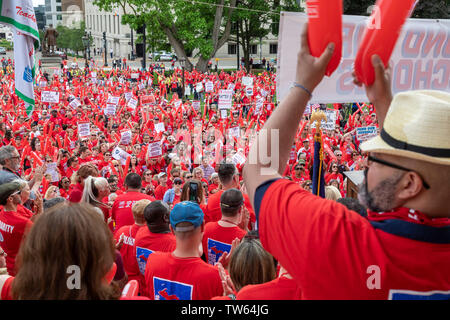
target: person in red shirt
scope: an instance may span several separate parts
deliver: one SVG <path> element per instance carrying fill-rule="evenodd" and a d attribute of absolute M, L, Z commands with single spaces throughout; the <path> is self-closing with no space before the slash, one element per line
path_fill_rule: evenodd
<path fill-rule="evenodd" d="M 145 226 L 144 211 L 147 205 L 151 203 L 151 201 L 147 199 L 143 199 L 136 202 L 132 207 L 132 212 L 135 223 L 132 225 L 127 225 L 120 228 L 114 233 L 114 238 L 116 242 L 120 248 L 119 250 L 122 257 L 124 267 L 126 272 L 128 276 L 128 280 L 139 280 L 140 273 L 135 254 L 135 243 L 136 235 L 141 228 Z"/>
<path fill-rule="evenodd" d="M 311 179 L 308 171 L 305 167 L 305 160 L 301 160 L 303 159 L 299 160 L 297 164 L 294 165 L 293 169 L 294 169 L 291 175 L 293 181 L 299 183 L 306 181 Z"/>
<path fill-rule="evenodd" d="M 22 202 L 20 192 L 25 188 L 26 182 L 21 180 L 17 180 L 0 185 L 0 205 L 4 206 L 0 210 L 0 237 L 2 249 L 6 252 L 6 266 L 9 275 L 14 276 L 16 273 L 15 260 L 20 248 L 23 237 L 27 234 L 33 224 L 30 219 L 27 218 L 22 214 L 17 211 L 19 206 Z"/>
<path fill-rule="evenodd" d="M 450 115 L 450 93 L 441 91 L 412 91 L 399 93 L 392 99 L 390 76 L 379 56 L 371 57 L 375 75 L 374 84 L 365 87 L 368 99 L 374 103 L 381 130 L 380 135 L 361 144 L 361 150 L 368 153 L 367 165 L 358 195 L 360 202 L 369 209 L 367 219 L 339 203 L 312 195 L 286 179 L 281 179 L 280 173 L 262 174 L 263 168 L 270 168 L 274 163 L 261 163 L 258 158 L 255 164 L 246 164 L 243 171 L 246 187 L 257 213 L 261 243 L 285 267 L 300 286 L 302 299 L 443 299 L 450 299 L 450 214 L 448 202 L 450 179 L 442 177 L 444 172 L 448 175 L 450 163 L 450 140 L 441 133 L 449 131 L 449 121 L 441 121 Z M 301 37 L 301 50 L 298 56 L 296 82 L 306 88 L 293 87 L 262 130 L 278 130 L 280 140 L 272 141 L 272 137 L 257 137 L 249 152 L 256 152 L 258 143 L 279 143 L 278 162 L 285 164 L 291 146 L 282 142 L 291 142 L 295 136 L 301 117 L 312 94 L 323 78 L 327 66 L 333 55 L 334 44 L 329 44 L 320 58 L 314 58 L 309 51 L 307 31 L 305 27 Z M 362 85 L 358 79 L 354 79 L 355 84 Z"/>
<path fill-rule="evenodd" d="M 163 252 L 171 252 L 176 249 L 176 240 L 174 235 L 170 232 L 169 223 L 169 207 L 163 201 L 156 200 L 147 205 L 144 211 L 144 217 L 146 222 L 146 226 L 138 230 L 135 238 L 134 255 L 138 265 L 140 272 L 139 282 L 140 284 L 141 293 L 145 292 L 145 280 L 144 278 L 147 261 L 149 255 L 156 251 Z"/>
<path fill-rule="evenodd" d="M 141 177 L 135 173 L 131 173 L 126 176 L 125 181 L 125 185 L 126 191 L 124 194 L 118 195 L 113 204 L 111 213 L 112 219 L 115 223 L 115 229 L 118 230 L 123 226 L 130 225 L 134 224 L 132 209 L 133 204 L 142 199 L 147 199 L 151 201 L 155 200 L 154 198 L 148 195 L 141 193 Z"/>
<path fill-rule="evenodd" d="M 234 188 L 238 189 L 240 188 L 239 177 L 238 172 L 234 164 L 228 163 L 221 163 L 219 167 L 218 173 L 220 182 L 222 186 L 222 190 L 220 190 L 209 197 L 208 202 L 206 207 L 205 220 L 206 222 L 217 221 L 221 219 L 222 214 L 220 206 L 220 198 L 223 192 L 226 190 Z M 247 195 L 243 194 L 244 198 L 244 202 L 246 207 L 250 214 L 249 229 L 250 230 L 254 229 L 255 215 L 249 199 Z"/>
<path fill-rule="evenodd" d="M 211 174 L 210 183 L 208 187 L 208 192 L 209 194 L 213 194 L 219 191 L 219 178 L 218 173 L 214 172 L 215 173 Z"/>
<path fill-rule="evenodd" d="M 201 249 L 202 235 L 204 228 L 203 212 L 198 204 L 188 201 L 184 201 L 177 204 L 171 212 L 170 217 L 170 228 L 176 238 L 176 249 L 172 252 L 154 252 L 148 258 L 145 272 L 146 296 L 153 300 L 208 300 L 223 293 L 222 282 L 217 268 L 208 264 L 200 258 L 202 254 Z"/>
<path fill-rule="evenodd" d="M 166 173 L 165 172 L 161 172 L 158 176 L 159 184 L 156 188 L 155 191 L 155 196 L 156 200 L 163 200 L 165 192 L 169 189 L 167 182 L 168 178 Z"/>
<path fill-rule="evenodd" d="M 343 176 L 339 171 L 338 165 L 336 161 L 332 161 L 329 171 L 325 176 L 325 181 L 327 185 L 332 179 L 336 180 L 340 183 L 342 183 L 344 180 Z"/>
<path fill-rule="evenodd" d="M 231 249 L 233 240 L 237 239 L 241 240 L 246 235 L 246 231 L 239 226 L 242 222 L 242 218 L 245 214 L 243 211 L 245 207 L 242 192 L 236 189 L 228 189 L 222 193 L 220 201 L 222 216 L 221 220 L 214 222 L 210 222 L 205 225 L 205 230 L 203 236 L 202 244 L 207 263 L 214 265 L 218 262 L 220 257 L 225 253 L 229 253 Z M 243 224 L 246 226 L 247 222 Z"/>

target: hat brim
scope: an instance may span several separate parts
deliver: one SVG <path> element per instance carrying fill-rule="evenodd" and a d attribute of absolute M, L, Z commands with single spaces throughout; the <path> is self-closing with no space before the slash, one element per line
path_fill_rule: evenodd
<path fill-rule="evenodd" d="M 450 158 L 434 157 L 426 155 L 421 153 L 404 150 L 398 149 L 391 146 L 384 141 L 380 136 L 376 137 L 364 142 L 360 145 L 360 149 L 365 152 L 373 152 L 380 153 L 402 157 L 409 158 L 441 165 L 450 165 Z"/>

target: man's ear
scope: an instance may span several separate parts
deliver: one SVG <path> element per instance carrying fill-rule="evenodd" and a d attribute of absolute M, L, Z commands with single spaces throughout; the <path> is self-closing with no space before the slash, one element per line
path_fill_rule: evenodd
<path fill-rule="evenodd" d="M 400 181 L 398 185 L 399 189 L 398 197 L 402 200 L 408 200 L 417 196 L 424 188 L 422 179 L 416 172 L 410 171 L 405 173 L 403 177 Z"/>
<path fill-rule="evenodd" d="M 173 227 L 169 224 L 169 226 L 171 233 L 175 235 Z"/>

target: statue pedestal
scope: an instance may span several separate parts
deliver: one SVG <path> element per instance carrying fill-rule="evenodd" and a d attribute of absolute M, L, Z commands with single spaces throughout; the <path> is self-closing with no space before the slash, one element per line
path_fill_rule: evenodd
<path fill-rule="evenodd" d="M 41 59 L 41 69 L 43 73 L 46 72 L 50 75 L 54 75 L 56 69 L 59 75 L 60 74 L 62 59 L 60 56 L 55 55 L 53 56 L 42 56 Z"/>

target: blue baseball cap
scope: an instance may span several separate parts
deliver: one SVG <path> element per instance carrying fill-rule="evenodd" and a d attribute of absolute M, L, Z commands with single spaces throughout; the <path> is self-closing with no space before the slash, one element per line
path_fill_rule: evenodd
<path fill-rule="evenodd" d="M 190 201 L 184 201 L 176 204 L 173 208 L 170 214 L 170 221 L 172 228 L 176 231 L 184 232 L 193 230 L 201 225 L 203 221 L 204 215 L 202 210 L 198 204 Z M 182 222 L 188 222 L 192 224 L 192 226 L 180 227 L 175 227 Z"/>

